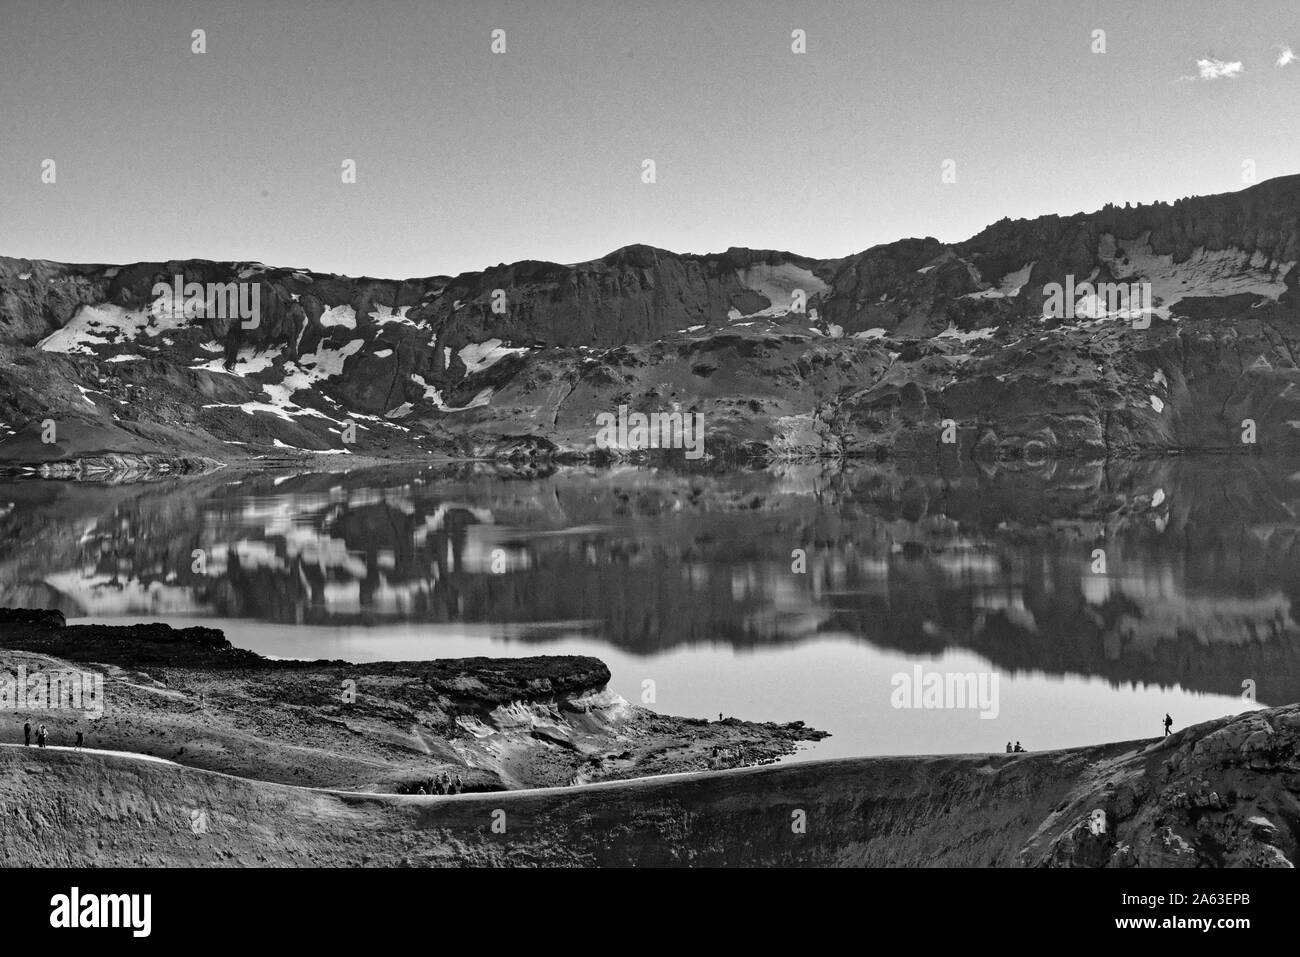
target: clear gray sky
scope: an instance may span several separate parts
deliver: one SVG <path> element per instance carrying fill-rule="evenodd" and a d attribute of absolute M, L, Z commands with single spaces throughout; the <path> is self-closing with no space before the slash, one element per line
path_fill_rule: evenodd
<path fill-rule="evenodd" d="M 487 0 L 0 0 L 0 255 L 108 263 L 198 257 L 392 277 L 453 273 L 526 258 L 576 263 L 637 241 L 689 253 L 749 245 L 833 258 L 909 235 L 960 241 L 997 219 L 1239 189 L 1244 160 L 1254 160 L 1259 180 L 1300 171 L 1300 60 L 1277 67 L 1285 43 L 1300 51 L 1300 6 L 1292 2 L 1057 2 L 1053 0 L 534 0 L 512 4 Z M 191 53 L 191 31 L 206 30 L 207 53 Z M 491 30 L 506 30 L 506 53 L 491 53 Z M 807 31 L 807 53 L 790 51 L 794 29 Z M 341 183 L 343 160 L 356 160 L 357 183 Z M 41 183 L 41 163 L 55 159 L 57 183 Z M 657 183 L 641 182 L 645 158 L 656 162 Z M 956 162 L 956 183 L 940 182 L 945 159 Z M 1106 53 L 1091 52 L 1097 29 L 1106 30 Z"/>

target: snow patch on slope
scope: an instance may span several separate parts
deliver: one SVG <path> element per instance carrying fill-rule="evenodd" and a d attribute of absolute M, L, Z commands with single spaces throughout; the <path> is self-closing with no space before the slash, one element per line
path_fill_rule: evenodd
<path fill-rule="evenodd" d="M 282 347 L 277 347 L 264 353 L 258 354 L 256 349 L 249 347 L 240 350 L 231 368 L 226 369 L 224 358 L 214 359 L 189 367 L 196 370 L 203 370 L 242 377 L 254 373 L 260 372 L 272 367 L 282 351 Z"/>
<path fill-rule="evenodd" d="M 446 404 L 442 397 L 440 390 L 428 384 L 421 375 L 412 373 L 410 377 L 412 381 L 424 388 L 424 400 L 432 401 L 438 410 L 446 412 L 457 412 L 488 405 L 494 392 L 493 388 L 489 387 L 481 390 L 467 405 L 459 407 L 451 407 Z M 401 413 L 398 408 L 387 413 L 387 417 L 395 417 Z"/>
<path fill-rule="evenodd" d="M 320 324 L 325 327 L 339 326 L 349 329 L 356 329 L 356 315 L 351 305 L 339 305 L 326 310 L 320 318 Z"/>
<path fill-rule="evenodd" d="M 418 325 L 406 316 L 411 306 L 400 306 L 395 315 L 390 306 L 377 305 L 374 311 L 367 315 L 378 325 L 382 325 L 390 323 L 399 323 L 414 326 Z"/>
<path fill-rule="evenodd" d="M 1276 301 L 1285 291 L 1284 279 L 1295 266 L 1296 262 L 1275 262 L 1259 251 L 1249 254 L 1238 248 L 1211 251 L 1198 246 L 1186 261 L 1174 264 L 1172 254 L 1153 254 L 1149 230 L 1133 240 L 1117 241 L 1113 234 L 1103 234 L 1099 240 L 1098 257 L 1106 263 L 1119 281 L 1150 281 L 1153 301 L 1161 303 L 1153 312 L 1167 319 L 1170 306 L 1182 299 L 1192 297 L 1219 297 L 1248 293 Z"/>
<path fill-rule="evenodd" d="M 1028 281 L 1036 260 L 1023 265 L 1020 269 L 1003 276 L 998 285 L 981 291 L 966 294 L 959 298 L 972 299 L 1015 298 Z"/>
<path fill-rule="evenodd" d="M 295 362 L 288 362 L 284 364 L 285 375 L 281 382 L 262 385 L 263 392 L 270 398 L 271 402 L 248 402 L 236 405 L 220 404 L 205 405 L 204 408 L 239 408 L 250 414 L 260 411 L 270 413 L 290 422 L 293 415 L 313 416 L 337 421 L 312 408 L 298 406 L 293 400 L 293 395 L 300 390 L 312 389 L 319 383 L 341 373 L 347 358 L 357 353 L 364 345 L 365 339 L 355 339 L 336 349 L 328 342 L 320 343 L 316 352 L 304 354 Z"/>
<path fill-rule="evenodd" d="M 465 366 L 467 376 L 487 369 L 508 356 L 529 351 L 527 347 L 510 348 L 502 345 L 502 340 L 493 338 L 480 343 L 472 343 L 463 347 L 458 354 Z"/>
<path fill-rule="evenodd" d="M 115 304 L 83 305 L 66 325 L 38 342 L 38 347 L 46 351 L 70 354 L 94 355 L 96 347 L 133 342 L 142 334 L 153 338 L 167 331 L 185 327 L 189 323 L 182 309 L 175 309 L 170 294 L 159 297 L 146 309 L 128 310 Z"/>
<path fill-rule="evenodd" d="M 772 305 L 758 312 L 735 318 L 748 319 L 787 315 L 792 307 L 794 290 L 799 289 L 805 293 L 807 299 L 828 292 L 830 287 L 810 271 L 791 263 L 778 265 L 760 264 L 737 270 L 737 276 L 742 286 L 758 293 L 768 299 Z"/>
<path fill-rule="evenodd" d="M 991 338 L 997 327 L 986 327 L 969 331 L 962 331 L 950 325 L 947 329 L 935 336 L 936 339 L 955 339 L 963 343 Z"/>

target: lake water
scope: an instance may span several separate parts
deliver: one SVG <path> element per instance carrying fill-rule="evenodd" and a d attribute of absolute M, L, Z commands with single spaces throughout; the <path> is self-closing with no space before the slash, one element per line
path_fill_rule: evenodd
<path fill-rule="evenodd" d="M 61 608 L 70 619 L 206 624 L 223 629 L 232 642 L 270 656 L 363 660 L 574 653 L 601 657 L 613 672 L 611 687 L 626 698 L 674 714 L 805 721 L 834 735 L 795 757 L 999 751 L 1012 739 L 1033 750 L 1157 735 L 1167 711 L 1177 727 L 1258 706 L 1300 700 L 1300 631 L 1292 607 L 1300 588 L 1300 463 L 1221 457 L 933 474 L 892 466 L 795 466 L 740 472 L 568 469 L 533 475 L 483 466 L 245 475 L 233 472 L 147 484 L 104 485 L 26 480 L 0 483 L 0 605 Z M 948 683 L 929 699 L 908 689 L 918 681 Z"/>

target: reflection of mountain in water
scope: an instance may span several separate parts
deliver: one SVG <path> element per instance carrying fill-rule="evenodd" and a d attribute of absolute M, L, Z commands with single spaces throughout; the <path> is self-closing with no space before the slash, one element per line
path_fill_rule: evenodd
<path fill-rule="evenodd" d="M 149 486 L 96 487 L 31 481 L 0 486 L 0 533 L 0 604 L 57 606 L 71 616 L 203 614 L 317 624 L 395 621 L 588 622 L 596 637 L 634 652 L 652 653 L 685 643 L 724 642 L 740 648 L 788 643 L 835 631 L 915 655 L 968 647 L 1005 669 L 1100 675 L 1112 682 L 1152 682 L 1232 695 L 1250 678 L 1269 704 L 1300 699 L 1300 629 L 1291 611 L 1297 580 L 1297 488 L 1287 467 L 1251 457 L 1116 465 L 1052 466 L 1049 472 L 983 470 L 949 476 L 904 474 L 893 467 L 832 472 L 813 467 L 712 475 L 625 470 L 573 470 L 542 478 L 511 480 L 476 471 L 384 470 L 230 480 L 227 474 Z"/>

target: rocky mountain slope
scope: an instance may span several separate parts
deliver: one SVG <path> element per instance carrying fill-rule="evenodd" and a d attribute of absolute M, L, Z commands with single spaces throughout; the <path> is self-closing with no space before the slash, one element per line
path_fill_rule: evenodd
<path fill-rule="evenodd" d="M 819 261 L 766 249 L 691 256 L 637 245 L 580 265 L 522 262 L 468 274 L 396 281 L 345 277 L 256 264 L 192 261 L 105 266 L 0 258 L 0 462 L 14 466 L 73 461 L 111 472 L 156 455 L 153 468 L 202 469 L 206 461 L 322 453 L 380 456 L 598 456 L 596 415 L 618 411 L 702 413 L 707 456 L 782 458 L 902 454 L 986 458 L 1110 455 L 1206 448 L 1300 451 L 1297 367 L 1300 175 L 1224 195 L 995 224 L 963 243 L 908 238 L 839 260 Z M 181 283 L 237 284 L 246 304 L 257 303 L 255 324 L 216 299 L 191 302 Z M 1142 292 L 1131 303 L 1098 284 Z"/>

